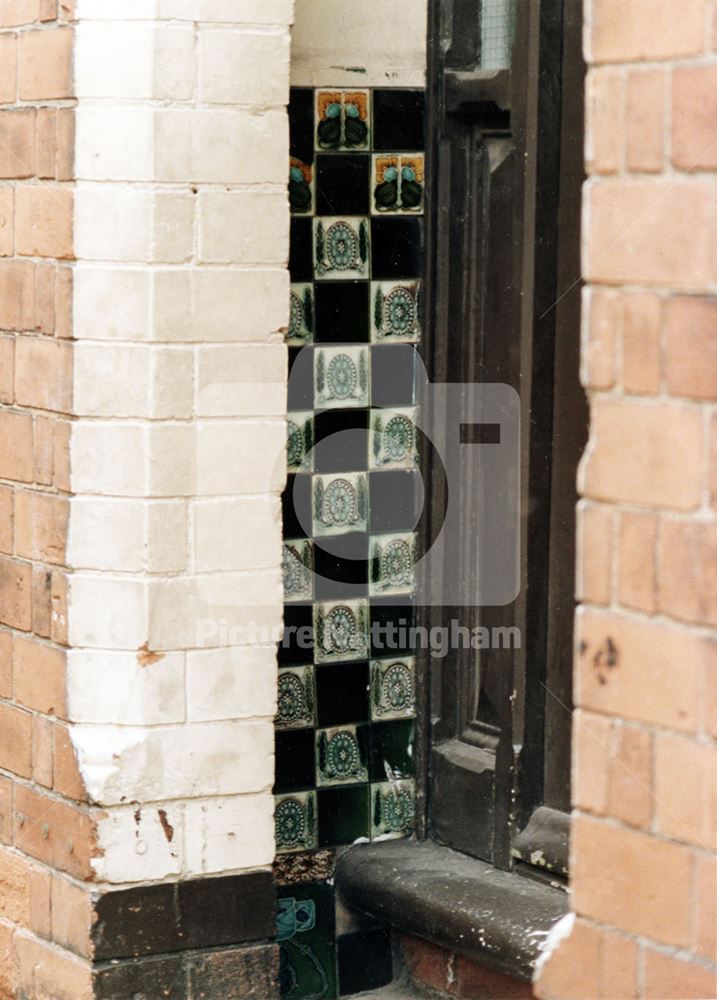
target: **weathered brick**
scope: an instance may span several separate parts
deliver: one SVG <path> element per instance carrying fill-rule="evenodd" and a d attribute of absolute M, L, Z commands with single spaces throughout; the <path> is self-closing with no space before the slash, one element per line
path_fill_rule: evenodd
<path fill-rule="evenodd" d="M 15 788 L 15 844 L 19 850 L 59 870 L 81 879 L 88 879 L 92 873 L 90 860 L 95 849 L 95 831 L 93 821 L 86 811 L 31 788 L 19 785 Z"/>
<path fill-rule="evenodd" d="M 13 837 L 13 792 L 14 784 L 12 780 L 3 776 L 0 780 L 0 843 L 5 844 L 11 844 Z"/>
<path fill-rule="evenodd" d="M 615 365 L 616 349 L 621 327 L 621 305 L 619 295 L 613 291 L 593 287 L 584 297 L 583 306 L 586 316 L 586 335 L 587 342 L 583 353 L 582 370 L 582 382 L 587 387 L 599 389 L 609 389 L 615 384 Z"/>
<path fill-rule="evenodd" d="M 57 793 L 80 802 L 86 801 L 87 797 L 84 781 L 79 770 L 76 753 L 67 726 L 57 723 L 54 728 L 54 788 Z"/>
<path fill-rule="evenodd" d="M 658 296 L 650 293 L 632 293 L 623 298 L 622 382 L 625 392 L 640 394 L 655 394 L 659 392 L 661 380 L 661 356 L 660 347 L 661 325 L 661 303 Z"/>
<path fill-rule="evenodd" d="M 19 709 L 6 703 L 0 703 L 0 767 L 24 778 L 30 778 L 32 774 L 32 715 L 28 712 Z"/>
<path fill-rule="evenodd" d="M 0 110 L 0 178 L 25 178 L 33 176 L 35 169 L 35 119 L 36 113 L 34 109 Z"/>
<path fill-rule="evenodd" d="M 32 419 L 30 414 L 13 410 L 1 409 L 0 414 L 0 477 L 26 483 L 31 482 L 33 477 L 32 438 Z"/>
<path fill-rule="evenodd" d="M 45 998 L 56 1000 L 92 1000 L 91 967 L 89 963 L 85 962 L 49 943 L 21 934 L 16 934 L 16 944 L 18 979 L 18 989 L 28 997 Z"/>
<path fill-rule="evenodd" d="M 587 120 L 586 145 L 586 165 L 589 172 L 595 174 L 609 174 L 619 172 L 622 167 L 625 145 L 624 119 L 625 97 L 625 75 L 621 69 L 598 67 L 593 67 L 588 70 L 586 81 L 586 98 Z"/>
<path fill-rule="evenodd" d="M 572 830 L 572 866 L 571 875 L 575 909 L 583 915 L 635 934 L 641 934 L 661 943 L 686 947 L 690 939 L 691 857 L 687 849 L 655 838 L 641 832 L 626 829 L 586 816 L 576 816 Z"/>
<path fill-rule="evenodd" d="M 10 486 L 0 486 L 0 553 L 7 555 L 12 555 L 13 551 L 13 530 L 14 526 L 13 519 L 14 497 L 14 489 Z"/>
<path fill-rule="evenodd" d="M 65 652 L 56 648 L 38 641 L 18 637 L 15 641 L 14 650 L 15 699 L 23 706 L 48 715 L 56 715 L 62 718 L 66 716 L 65 673 Z"/>
<path fill-rule="evenodd" d="M 31 330 L 34 324 L 34 265 L 29 262 L 0 260 L 0 328 L 7 330 Z"/>
<path fill-rule="evenodd" d="M 656 741 L 655 766 L 655 788 L 656 830 L 672 838 L 713 851 L 717 850 L 717 784 L 714 779 L 717 772 L 717 747 L 699 744 L 693 740 L 670 734 L 660 734 Z"/>
<path fill-rule="evenodd" d="M 13 695 L 13 676 L 12 633 L 6 630 L 0 630 L 0 698 L 5 699 L 12 699 Z"/>
<path fill-rule="evenodd" d="M 630 726 L 619 726 L 613 731 L 612 750 L 609 762 L 607 813 L 629 825 L 648 828 L 651 820 L 653 807 L 652 772 L 652 737 L 649 732 Z"/>
<path fill-rule="evenodd" d="M 699 854 L 695 857 L 695 889 L 696 895 L 695 918 L 695 948 L 698 953 L 708 960 L 713 960 L 717 952 L 717 857 Z"/>
<path fill-rule="evenodd" d="M 55 299 L 56 295 L 55 282 L 57 267 L 53 264 L 41 264 L 36 267 L 35 274 L 35 330 L 50 335 L 54 332 L 55 320 Z"/>
<path fill-rule="evenodd" d="M 717 115 L 717 66 L 686 66 L 677 68 L 673 71 L 672 96 L 672 160 L 676 167 L 686 170 L 701 170 L 717 168 L 717 125 L 715 119 Z"/>
<path fill-rule="evenodd" d="M 72 223 L 73 193 L 69 187 L 42 185 L 21 186 L 16 191 L 15 245 L 17 253 L 22 256 L 69 258 L 73 256 L 73 227 Z"/>
<path fill-rule="evenodd" d="M 591 11 L 592 16 L 589 23 L 588 48 L 589 58 L 595 62 L 611 62 L 667 59 L 701 53 L 705 44 L 705 0 L 681 0 L 678 17 L 672 0 L 593 0 Z"/>
<path fill-rule="evenodd" d="M 666 614 L 692 622 L 717 625 L 717 524 L 664 518 L 660 528 L 660 556 L 658 578 L 658 608 Z"/>
<path fill-rule="evenodd" d="M 656 608 L 656 588 L 657 584 L 656 571 L 657 519 L 654 514 L 624 511 L 620 515 L 619 544 L 619 601 L 624 606 L 651 613 Z"/>
<path fill-rule="evenodd" d="M 591 442 L 582 471 L 583 494 L 595 499 L 619 501 L 682 510 L 694 509 L 701 501 L 703 480 L 702 459 L 702 415 L 697 409 L 667 404 L 595 398 L 591 410 Z"/>
<path fill-rule="evenodd" d="M 596 282 L 611 284 L 634 283 L 665 287 L 703 288 L 712 284 L 714 271 L 712 230 L 715 211 L 715 191 L 712 182 L 701 178 L 679 180 L 660 178 L 646 180 L 608 178 L 589 182 L 586 193 L 590 222 L 586 236 L 585 277 Z"/>
<path fill-rule="evenodd" d="M 92 953 L 90 938 L 93 916 L 93 908 L 91 894 L 87 889 L 71 882 L 66 878 L 58 875 L 52 877 L 51 895 L 52 905 L 52 938 L 57 944 L 83 957 L 90 957 Z"/>
<path fill-rule="evenodd" d="M 573 1000 L 594 1000 L 596 994 L 595 984 L 601 980 L 602 944 L 602 935 L 599 929 L 582 919 L 577 919 L 569 940 L 558 947 L 566 950 L 565 956 L 558 951 L 541 969 L 539 975 L 539 983 L 540 995 L 554 997 L 569 997 Z M 568 956 L 574 952 L 581 957 L 579 962 L 571 961 Z M 476 995 L 493 996 L 490 993 Z"/>
<path fill-rule="evenodd" d="M 67 342 L 45 337 L 21 337 L 17 339 L 15 353 L 15 395 L 17 405 L 62 412 L 67 412 L 71 406 L 72 382 L 72 346 Z"/>
<path fill-rule="evenodd" d="M 35 30 L 22 33 L 19 42 L 18 67 L 18 83 L 19 95 L 22 100 L 42 100 L 72 97 L 72 52 L 73 30 L 63 27 L 55 30 Z"/>
<path fill-rule="evenodd" d="M 658 952 L 649 949 L 645 950 L 644 967 L 645 982 L 643 995 L 651 1000 L 675 1000 L 675 998 L 692 998 L 692 1000 L 710 1000 L 717 995 L 717 973 L 709 968 Z"/>
<path fill-rule="evenodd" d="M 0 26 L 20 26 L 34 23 L 37 19 L 38 15 L 38 0 L 0 0 Z"/>
<path fill-rule="evenodd" d="M 65 554 L 69 509 L 67 499 L 56 495 L 25 490 L 19 490 L 16 495 L 15 504 L 15 554 L 23 558 L 53 564 L 62 564 Z"/>
<path fill-rule="evenodd" d="M 10 337 L 0 336 L 0 402 L 6 404 L 12 404 L 14 400 L 14 363 L 15 337 Z"/>
<path fill-rule="evenodd" d="M 4 187 L 0 189 L 0 257 L 7 257 L 12 256 L 14 249 L 14 192 L 12 187 Z"/>
<path fill-rule="evenodd" d="M 577 617 L 577 638 L 579 653 L 576 668 L 576 703 L 596 711 L 691 732 L 696 730 L 703 670 L 715 663 L 717 644 L 696 636 L 681 627 L 671 627 L 661 623 L 635 620 L 619 615 L 581 609 Z"/>
<path fill-rule="evenodd" d="M 46 788 L 52 788 L 53 782 L 52 735 L 52 722 L 43 716 L 37 715 L 33 717 L 32 734 L 32 776 L 33 782 Z"/>
<path fill-rule="evenodd" d="M 0 557 L 0 620 L 4 624 L 27 632 L 31 626 L 31 567 L 29 563 L 22 562 L 4 557 Z"/>
<path fill-rule="evenodd" d="M 0 918 L 11 921 L 21 926 L 29 927 L 30 919 L 30 867 L 27 861 L 11 853 L 3 847 L 0 851 L 0 882 L 2 889 L 0 896 Z"/>
<path fill-rule="evenodd" d="M 612 509 L 606 505 L 589 503 L 583 500 L 578 507 L 578 558 L 577 595 L 579 600 L 604 605 L 610 603 L 612 582 L 614 518 Z"/>
<path fill-rule="evenodd" d="M 668 301 L 665 311 L 666 353 L 666 369 L 667 387 L 670 393 L 700 399 L 717 399 L 717 298 L 677 297 Z"/>
<path fill-rule="evenodd" d="M 664 153 L 664 104 L 665 74 L 661 71 L 636 71 L 629 74 L 627 82 L 627 102 L 626 123 L 627 145 L 626 160 L 628 169 L 632 171 L 658 172 L 662 169 Z"/>
<path fill-rule="evenodd" d="M 17 95 L 17 36 L 13 33 L 3 33 L 0 37 L 0 103 L 13 103 Z M 0 14 L 2 9 L 0 6 Z"/>

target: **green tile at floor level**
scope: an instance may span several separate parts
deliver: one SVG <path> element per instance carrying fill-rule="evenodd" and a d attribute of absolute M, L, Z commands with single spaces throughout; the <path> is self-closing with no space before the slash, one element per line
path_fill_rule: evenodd
<path fill-rule="evenodd" d="M 379 723 L 371 724 L 370 781 L 383 781 L 413 777 L 415 770 L 414 737 L 415 729 L 413 719 Z"/>
<path fill-rule="evenodd" d="M 301 1000 L 306 997 L 315 1000 L 336 1000 L 337 994 L 334 889 L 326 883 L 314 883 L 288 888 L 279 892 L 277 922 L 277 939 L 280 946 L 280 987 L 282 997 L 288 1000 Z"/>

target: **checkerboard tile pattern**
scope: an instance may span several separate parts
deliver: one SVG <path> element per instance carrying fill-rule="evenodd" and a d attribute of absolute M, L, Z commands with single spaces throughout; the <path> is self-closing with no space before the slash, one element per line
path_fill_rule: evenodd
<path fill-rule="evenodd" d="M 287 456 L 289 477 L 283 500 L 284 538 L 285 638 L 279 652 L 279 705 L 276 723 L 276 821 L 278 881 L 288 886 L 298 870 L 323 872 L 325 854 L 359 839 L 401 837 L 411 833 L 414 816 L 415 661 L 409 643 L 415 608 L 416 525 L 420 511 L 419 440 L 414 422 L 416 354 L 422 331 L 421 281 L 424 231 L 424 91 L 399 89 L 294 89 L 290 99 L 291 314 L 287 340 L 290 358 Z M 279 891 L 288 914 L 311 908 L 309 899 L 300 904 L 294 887 Z M 330 996 L 343 994 L 331 968 Z M 316 892 L 325 892 L 323 877 L 316 877 Z"/>

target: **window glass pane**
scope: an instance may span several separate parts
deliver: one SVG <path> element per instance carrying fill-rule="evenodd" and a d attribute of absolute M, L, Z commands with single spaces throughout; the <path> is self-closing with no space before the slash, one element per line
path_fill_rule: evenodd
<path fill-rule="evenodd" d="M 514 34 L 515 24 L 516 0 L 481 0 L 481 69 L 494 69 L 509 68 L 511 61 L 511 51 Z"/>

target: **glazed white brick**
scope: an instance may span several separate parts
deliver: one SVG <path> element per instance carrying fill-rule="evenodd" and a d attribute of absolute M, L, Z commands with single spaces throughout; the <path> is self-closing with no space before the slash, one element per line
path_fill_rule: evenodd
<path fill-rule="evenodd" d="M 73 396 L 73 410 L 76 415 L 107 416 L 144 416 L 150 414 L 150 349 L 133 346 L 83 342 L 75 345 L 74 351 Z"/>
<path fill-rule="evenodd" d="M 76 19 L 81 20 L 145 20 L 157 17 L 158 0 L 77 0 L 76 7 Z M 180 4 L 183 0 L 171 0 Z"/>
<path fill-rule="evenodd" d="M 157 0 L 158 17 L 174 17 L 203 22 L 290 24 L 293 18 L 294 0 L 240 0 L 239 4 L 236 0 Z"/>
<path fill-rule="evenodd" d="M 253 421 L 249 420 L 217 420 L 203 420 L 197 424 L 197 496 L 206 496 L 280 493 L 286 480 L 286 425 L 284 420 Z"/>
<path fill-rule="evenodd" d="M 104 23 L 83 20 L 82 4 L 77 13 L 79 22 L 75 29 L 74 93 L 79 98 L 149 98 L 153 97 L 154 75 L 154 26 L 150 23 Z M 90 9 L 95 13 L 99 7 L 100 0 Z"/>
<path fill-rule="evenodd" d="M 97 814 L 98 851 L 92 862 L 96 880 L 118 884 L 165 878 L 180 874 L 184 866 L 182 855 L 184 818 L 181 804 L 166 802 L 159 805 L 114 807 Z M 164 824 L 160 815 L 160 808 L 164 814 Z"/>
<path fill-rule="evenodd" d="M 75 726 L 73 737 L 83 775 L 88 775 L 87 789 L 92 799 L 100 805 L 118 805 L 125 801 L 153 802 L 176 799 L 270 791 L 273 780 L 273 724 L 271 720 L 232 721 L 227 722 L 199 723 L 183 726 L 151 727 Z"/>
<path fill-rule="evenodd" d="M 187 568 L 188 531 L 187 504 L 182 501 L 170 501 L 154 500 L 146 504 L 146 568 L 151 573 L 174 573 L 183 571 Z"/>
<path fill-rule="evenodd" d="M 153 497 L 190 496 L 196 494 L 196 429 L 193 423 L 153 424 L 148 431 L 148 493 Z"/>
<path fill-rule="evenodd" d="M 88 106 L 80 103 L 75 112 L 75 175 L 78 180 L 150 180 L 153 175 L 154 143 L 154 113 L 150 107 Z"/>
<path fill-rule="evenodd" d="M 149 608 L 148 641 L 150 649 L 161 651 L 182 648 L 212 648 L 279 641 L 281 637 L 282 607 L 282 582 L 280 573 L 278 569 L 270 571 L 257 571 L 242 573 L 213 573 L 198 577 L 180 576 L 167 579 L 156 578 L 149 581 Z"/>
<path fill-rule="evenodd" d="M 283 335 L 279 332 L 288 322 L 289 298 L 289 273 L 282 269 L 271 270 L 263 269 L 244 271 L 199 268 L 179 271 L 157 271 L 154 276 L 154 321 L 152 336 L 157 341 L 190 342 L 266 341 L 272 339 L 283 342 Z"/>
<path fill-rule="evenodd" d="M 110 184 L 92 184 L 84 182 L 76 185 L 74 207 L 74 245 L 77 258 L 87 260 L 137 262 L 147 261 L 151 258 L 152 232 L 152 192 L 140 188 Z"/>
<path fill-rule="evenodd" d="M 197 571 L 226 570 L 238 570 L 275 567 L 281 559 L 281 509 L 278 497 L 261 497 L 218 500 L 197 501 L 193 505 L 194 539 L 194 567 Z"/>
<path fill-rule="evenodd" d="M 190 721 L 213 721 L 257 717 L 273 718 L 276 710 L 277 691 L 276 686 L 276 647 L 266 645 L 188 652 L 186 665 L 187 675 L 187 716 Z"/>
<path fill-rule="evenodd" d="M 76 340 L 122 340 L 135 341 L 148 340 L 150 333 L 150 305 L 152 297 L 151 278 L 150 272 L 130 269 L 91 267 L 79 264 L 74 267 L 73 296 L 73 332 Z"/>
<path fill-rule="evenodd" d="M 154 418 L 189 418 L 193 412 L 194 382 L 194 354 L 192 349 L 177 349 L 158 345 L 149 351 L 151 404 L 150 415 Z"/>
<path fill-rule="evenodd" d="M 110 649 L 139 650 L 147 640 L 147 582 L 139 578 L 130 576 L 120 577 L 99 573 L 75 572 L 69 578 L 68 617 L 68 641 L 70 646 Z"/>
<path fill-rule="evenodd" d="M 155 119 L 155 179 L 159 181 L 188 181 L 229 184 L 284 183 L 286 176 L 285 164 L 288 146 L 288 124 L 286 112 L 277 110 L 254 111 L 177 109 L 158 112 Z"/>
<path fill-rule="evenodd" d="M 154 57 L 154 81 L 153 96 L 158 100 L 179 101 L 192 99 L 196 91 L 197 61 L 195 47 L 195 35 L 194 26 L 179 27 L 175 26 L 169 27 L 161 25 L 155 29 Z"/>
<path fill-rule="evenodd" d="M 277 264 L 285 267 L 288 257 L 289 217 L 287 210 L 287 195 L 285 190 L 275 192 L 227 191 L 205 191 L 200 194 L 200 259 L 208 263 Z"/>
<path fill-rule="evenodd" d="M 199 348 L 197 363 L 197 389 L 196 412 L 200 416 L 284 416 L 286 411 L 287 391 L 287 350 L 283 344 L 258 345 L 208 346 Z"/>
<path fill-rule="evenodd" d="M 73 722 L 114 725 L 141 726 L 184 722 L 185 715 L 185 698 L 184 653 L 166 653 L 154 662 L 141 663 L 141 654 L 135 651 L 117 652 L 104 650 L 70 649 L 67 656 L 68 719 Z"/>
<path fill-rule="evenodd" d="M 143 569 L 145 557 L 145 503 L 141 501 L 109 499 L 81 496 L 71 498 L 67 554 L 68 565 L 72 568 L 130 572 L 138 572 Z"/>
<path fill-rule="evenodd" d="M 146 491 L 146 456 L 147 452 L 146 429 L 142 424 L 129 424 L 107 421 L 79 421 L 72 423 L 70 443 L 71 481 L 73 493 L 80 493 L 121 496 L 142 496 Z"/>
<path fill-rule="evenodd" d="M 274 852 L 273 798 L 269 793 L 190 802 L 185 806 L 185 866 L 188 874 L 205 874 L 259 867 L 271 864 Z"/>
<path fill-rule="evenodd" d="M 195 200 L 193 195 L 171 192 L 158 192 L 154 199 L 152 260 L 162 263 L 184 263 L 191 259 L 194 249 L 194 224 Z"/>
<path fill-rule="evenodd" d="M 202 28 L 199 33 L 200 98 L 205 103 L 241 105 L 274 106 L 286 105 L 288 100 L 290 39 L 287 31 L 252 33 L 245 31 Z"/>

